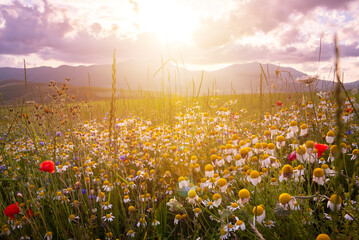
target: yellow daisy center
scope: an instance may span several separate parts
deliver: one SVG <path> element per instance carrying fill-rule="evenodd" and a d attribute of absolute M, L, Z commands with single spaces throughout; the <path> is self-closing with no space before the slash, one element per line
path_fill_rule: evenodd
<path fill-rule="evenodd" d="M 257 216 L 261 216 L 262 215 L 264 211 L 262 207 L 260 206 L 256 206 L 258 207 L 254 207 L 253 210 L 253 214 Z"/>
<path fill-rule="evenodd" d="M 239 198 L 243 199 L 244 198 L 249 198 L 250 196 L 250 192 L 246 189 L 241 189 L 238 194 Z"/>
<path fill-rule="evenodd" d="M 330 202 L 336 205 L 339 204 L 341 204 L 342 200 L 342 198 L 336 194 L 333 194 L 330 198 Z"/>
<path fill-rule="evenodd" d="M 318 177 L 323 177 L 324 176 L 324 172 L 322 168 L 316 168 L 313 172 L 313 176 Z"/>
<path fill-rule="evenodd" d="M 205 171 L 213 171 L 214 169 L 212 165 L 210 164 L 209 164 L 205 166 Z"/>
<path fill-rule="evenodd" d="M 250 173 L 250 177 L 253 179 L 255 179 L 259 177 L 260 175 L 258 171 L 253 171 Z"/>
<path fill-rule="evenodd" d="M 188 193 L 188 197 L 191 198 L 197 197 L 195 196 L 197 195 L 196 192 L 194 190 L 190 190 Z"/>
<path fill-rule="evenodd" d="M 217 182 L 218 186 L 221 187 L 225 186 L 227 183 L 227 182 L 224 178 L 220 178 Z"/>
<path fill-rule="evenodd" d="M 288 203 L 291 199 L 291 196 L 290 195 L 286 193 L 282 193 L 279 197 L 279 202 L 284 205 Z"/>

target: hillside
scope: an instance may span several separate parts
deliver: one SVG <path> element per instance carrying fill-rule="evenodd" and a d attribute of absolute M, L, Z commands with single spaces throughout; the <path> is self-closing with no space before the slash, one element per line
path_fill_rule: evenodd
<path fill-rule="evenodd" d="M 116 65 L 117 89 L 157 91 L 175 91 L 184 95 L 192 95 L 193 91 L 197 92 L 201 82 L 202 71 L 189 71 L 180 66 L 176 67 L 173 63 L 166 63 L 162 69 L 160 64 L 153 64 L 152 62 L 140 61 L 126 61 Z M 112 65 L 73 66 L 64 66 L 66 65 L 55 68 L 49 67 L 40 67 L 27 69 L 27 80 L 31 86 L 38 86 L 42 87 L 51 81 L 59 82 L 63 82 L 65 78 L 70 78 L 70 85 L 76 87 L 81 94 L 90 91 L 88 87 L 105 88 L 111 88 L 112 74 Z M 248 63 L 246 64 L 235 64 L 219 70 L 213 71 L 205 71 L 201 87 L 201 93 L 222 94 L 259 92 L 261 69 L 259 63 Z M 268 83 L 263 77 L 263 91 L 281 92 L 304 91 L 309 90 L 305 85 L 298 83 L 294 80 L 307 74 L 288 67 L 281 67 L 271 64 L 264 64 L 263 67 L 266 74 L 270 76 Z M 15 83 L 14 80 L 24 80 L 24 70 L 21 68 L 0 68 L 0 80 L 7 80 L 0 84 L 0 92 L 6 97 L 15 94 L 24 94 L 22 89 L 5 91 L 5 86 L 11 87 L 15 85 L 5 85 Z M 333 86 L 331 81 L 318 80 L 315 85 L 317 90 L 331 90 Z M 358 88 L 359 84 L 358 82 L 346 83 L 345 85 L 347 89 Z M 98 88 L 97 92 L 87 93 L 93 95 L 104 95 Z M 275 71 L 279 69 L 281 74 L 275 75 Z M 31 90 L 36 92 L 36 87 Z"/>
<path fill-rule="evenodd" d="M 24 81 L 13 79 L 7 80 L 0 80 L 0 103 L 3 105 L 15 105 L 22 103 L 29 101 L 34 101 L 38 103 L 45 102 L 45 103 L 52 99 L 51 94 L 54 93 L 54 90 L 50 88 L 48 83 L 38 83 L 28 82 L 26 87 Z M 77 101 L 90 100 L 99 100 L 109 98 L 111 97 L 112 91 L 110 88 L 92 87 L 74 86 L 70 86 L 68 93 L 71 97 L 73 95 Z M 120 98 L 124 97 L 127 98 L 137 98 L 146 96 L 146 94 L 153 94 L 152 92 L 144 91 L 117 89 L 117 97 Z M 59 87 L 64 81 L 58 83 Z"/>

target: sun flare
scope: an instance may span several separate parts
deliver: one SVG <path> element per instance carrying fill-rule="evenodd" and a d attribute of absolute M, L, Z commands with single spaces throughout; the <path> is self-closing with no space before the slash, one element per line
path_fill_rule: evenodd
<path fill-rule="evenodd" d="M 161 43 L 164 44 L 178 41 L 187 43 L 191 42 L 191 36 L 192 32 L 196 29 L 196 25 L 198 21 L 198 17 L 189 9 L 187 9 L 179 3 L 175 4 L 164 1 L 160 1 L 156 2 L 145 2 L 141 3 L 141 7 L 138 13 L 137 19 L 139 26 L 142 31 L 155 33 L 158 37 Z"/>

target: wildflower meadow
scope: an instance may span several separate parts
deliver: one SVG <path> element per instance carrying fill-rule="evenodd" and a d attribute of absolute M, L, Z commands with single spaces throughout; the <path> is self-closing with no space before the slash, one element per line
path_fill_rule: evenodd
<path fill-rule="evenodd" d="M 341 91 L 319 92 L 312 88 L 310 92 L 218 95 L 207 95 L 195 94 L 189 97 L 166 93 L 138 98 L 118 98 L 113 95 L 109 101 L 82 101 L 68 93 L 70 79 L 66 79 L 62 85 L 53 82 L 48 85 L 52 101 L 1 107 L 0 178 L 1 239 L 249 239 L 358 239 L 359 231 L 358 188 L 359 139 L 358 94 L 354 91 Z"/>

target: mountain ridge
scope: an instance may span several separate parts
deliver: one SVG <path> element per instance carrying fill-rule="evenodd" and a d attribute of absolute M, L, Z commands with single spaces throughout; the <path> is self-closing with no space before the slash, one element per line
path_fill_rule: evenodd
<path fill-rule="evenodd" d="M 164 90 L 179 91 L 184 95 L 186 90 L 194 88 L 198 89 L 201 84 L 201 93 L 214 92 L 229 94 L 233 92 L 242 93 L 258 92 L 260 84 L 260 76 L 261 72 L 260 63 L 256 62 L 230 65 L 217 70 L 209 71 L 203 71 L 204 76 L 201 83 L 202 70 L 193 71 L 188 70 L 179 64 L 176 67 L 173 63 L 168 63 L 162 66 L 149 61 L 138 61 L 130 60 L 116 64 L 116 69 L 117 87 L 124 89 L 156 91 Z M 91 86 L 96 87 L 111 88 L 112 82 L 112 65 L 108 64 L 100 65 L 81 65 L 77 66 L 65 65 L 54 67 L 43 66 L 26 69 L 27 77 L 27 81 L 34 83 L 63 82 L 66 78 L 70 78 L 70 85 L 81 87 Z M 308 75 L 291 67 L 280 66 L 273 64 L 262 64 L 262 66 L 267 78 L 263 78 L 263 86 L 264 92 L 270 91 L 305 91 L 305 85 L 296 82 L 295 79 Z M 16 79 L 19 80 L 24 79 L 24 68 L 18 68 L 2 67 L 0 70 L 0 80 Z M 333 87 L 332 81 L 318 80 L 316 84 L 322 90 L 328 90 Z M 358 88 L 358 81 L 344 84 L 350 88 Z M 268 78 L 267 67 L 270 74 Z M 276 74 L 276 70 L 280 70 Z"/>

